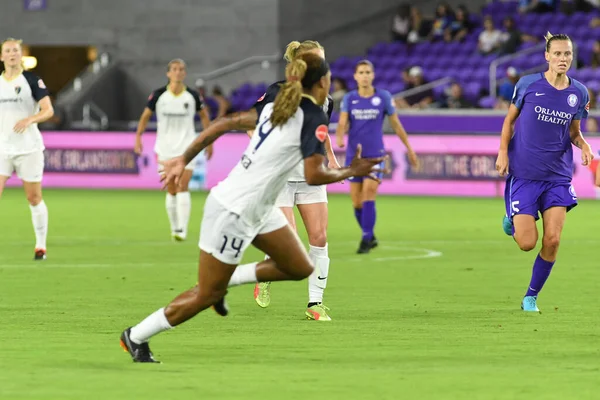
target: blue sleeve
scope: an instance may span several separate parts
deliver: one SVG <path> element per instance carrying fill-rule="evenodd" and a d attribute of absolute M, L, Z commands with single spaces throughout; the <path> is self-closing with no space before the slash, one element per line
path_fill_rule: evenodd
<path fill-rule="evenodd" d="M 348 94 L 345 94 L 342 100 L 340 110 L 342 112 L 349 112 L 349 108 L 348 105 L 349 101 L 349 97 L 350 93 L 346 93 Z"/>
<path fill-rule="evenodd" d="M 166 91 L 166 87 L 164 88 L 158 89 L 156 90 L 149 96 L 147 104 L 147 108 L 154 112 L 156 111 L 156 105 L 158 100 L 162 94 Z"/>
<path fill-rule="evenodd" d="M 582 96 L 582 100 L 579 105 L 577 112 L 573 118 L 575 120 L 587 119 L 590 105 L 589 93 L 586 87 L 582 85 L 577 85 L 581 92 Z"/>
<path fill-rule="evenodd" d="M 382 93 L 382 98 L 384 102 L 385 112 L 386 115 L 393 115 L 396 113 L 396 109 L 390 92 L 386 90 L 385 89 Z"/>
<path fill-rule="evenodd" d="M 320 110 L 311 110 L 312 112 L 305 111 L 305 116 L 301 131 L 301 150 L 303 158 L 307 158 L 315 154 L 325 155 L 326 153 L 324 145 L 325 138 L 329 131 L 326 115 Z"/>
<path fill-rule="evenodd" d="M 42 79 L 36 75 L 28 71 L 23 73 L 31 89 L 32 96 L 36 102 L 38 102 L 45 97 L 49 96 L 49 92 Z"/>
<path fill-rule="evenodd" d="M 512 98 L 511 102 L 521 111 L 523 105 L 525 93 L 527 88 L 531 82 L 528 80 L 521 78 L 517 83 L 513 92 Z"/>
<path fill-rule="evenodd" d="M 204 105 L 200 97 L 199 92 L 196 91 L 191 89 L 187 88 L 187 91 L 193 96 L 195 103 L 195 111 L 197 112 L 203 109 L 204 107 Z"/>
<path fill-rule="evenodd" d="M 257 100 L 253 106 L 256 110 L 259 118 L 262 111 L 267 104 L 274 102 L 276 97 L 279 92 L 282 82 L 278 82 L 273 84 L 268 87 L 266 92 Z"/>

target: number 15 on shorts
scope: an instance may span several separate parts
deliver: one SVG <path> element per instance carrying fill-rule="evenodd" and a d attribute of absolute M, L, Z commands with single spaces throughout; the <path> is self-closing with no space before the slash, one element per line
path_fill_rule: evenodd
<path fill-rule="evenodd" d="M 237 238 L 231 238 L 226 235 L 223 235 L 223 241 L 222 245 L 220 249 L 220 253 L 223 254 L 227 251 L 236 252 L 233 258 L 237 259 L 240 255 L 243 248 L 244 240 Z"/>

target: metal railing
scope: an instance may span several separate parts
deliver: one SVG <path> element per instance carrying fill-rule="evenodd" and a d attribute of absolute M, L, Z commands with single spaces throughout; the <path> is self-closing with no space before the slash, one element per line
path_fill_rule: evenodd
<path fill-rule="evenodd" d="M 497 97 L 497 86 L 498 82 L 497 75 L 498 66 L 509 61 L 513 60 L 532 53 L 538 52 L 545 49 L 545 43 L 541 43 L 532 47 L 519 51 L 515 53 L 500 57 L 494 60 L 490 63 L 489 72 L 489 91 L 491 97 Z"/>
<path fill-rule="evenodd" d="M 409 89 L 396 93 L 391 96 L 396 97 L 400 97 L 402 98 L 423 92 L 427 90 L 430 90 L 438 86 L 444 85 L 455 81 L 455 79 L 451 77 L 445 77 L 434 81 L 426 83 L 426 84 Z"/>
<path fill-rule="evenodd" d="M 102 130 L 106 130 L 109 125 L 109 120 L 107 114 L 97 105 L 93 101 L 89 101 L 83 104 L 82 111 L 82 123 L 86 128 L 91 129 L 97 129 L 98 127 Z M 94 121 L 92 117 L 92 111 L 98 118 L 98 122 Z"/>
<path fill-rule="evenodd" d="M 206 81 L 215 79 L 231 73 L 237 72 L 243 69 L 260 63 L 265 69 L 269 67 L 271 63 L 280 61 L 282 56 L 280 52 L 275 54 L 266 56 L 252 56 L 242 60 L 230 64 L 207 73 L 196 73 L 191 75 L 198 80 Z"/>

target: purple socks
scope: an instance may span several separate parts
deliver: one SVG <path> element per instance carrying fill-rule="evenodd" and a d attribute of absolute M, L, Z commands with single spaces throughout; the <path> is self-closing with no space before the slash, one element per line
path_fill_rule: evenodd
<path fill-rule="evenodd" d="M 551 272 L 552 269 L 555 262 L 550 262 L 545 260 L 541 258 L 539 253 L 533 265 L 532 277 L 527 291 L 526 296 L 537 296 L 542 289 Z"/>
<path fill-rule="evenodd" d="M 373 234 L 376 218 L 375 201 L 365 201 L 363 203 L 361 223 L 363 234 L 363 240 L 368 241 L 373 240 L 374 232 Z"/>

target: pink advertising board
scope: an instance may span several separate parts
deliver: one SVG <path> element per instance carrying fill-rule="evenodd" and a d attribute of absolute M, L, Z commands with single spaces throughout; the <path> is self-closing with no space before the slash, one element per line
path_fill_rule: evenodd
<path fill-rule="evenodd" d="M 406 153 L 402 144 L 396 136 L 386 134 L 384 142 L 389 155 L 392 172 L 385 176 L 379 192 L 385 194 L 411 195 L 462 196 L 494 197 L 503 195 L 504 181 L 495 171 L 495 160 L 499 142 L 498 136 L 453 135 L 415 135 L 410 138 L 413 147 L 419 156 L 423 168 L 419 171 L 412 171 L 406 160 Z M 215 157 L 208 162 L 206 185 L 209 189 L 226 177 L 229 172 L 239 160 L 248 143 L 247 136 L 238 134 L 231 134 L 222 136 L 215 144 Z M 581 165 L 579 149 L 575 149 L 575 159 L 576 163 L 573 183 L 579 198 L 596 198 L 596 191 L 593 184 L 594 175 L 592 169 Z M 328 186 L 328 191 L 334 193 L 347 193 L 350 185 L 337 183 Z M 589 138 L 588 140 L 596 151 L 600 149 L 600 138 Z M 341 164 L 344 160 L 344 151 L 336 148 L 336 154 Z"/>
<path fill-rule="evenodd" d="M 131 132 L 44 132 L 43 137 L 46 148 L 45 155 L 45 169 L 43 183 L 44 187 L 126 189 L 160 189 L 161 185 L 158 173 L 158 166 L 154 150 L 156 134 L 151 131 L 143 135 L 143 153 L 138 156 L 133 151 L 135 140 L 135 134 Z M 189 187 L 193 190 L 204 189 L 205 169 L 205 161 L 202 155 L 196 158 L 194 174 Z M 14 175 L 8 182 L 9 187 L 20 185 L 20 181 Z"/>
<path fill-rule="evenodd" d="M 380 192 L 386 194 L 419 195 L 478 196 L 490 197 L 503 195 L 504 180 L 497 176 L 494 165 L 499 140 L 497 136 L 479 135 L 412 135 L 410 140 L 422 163 L 421 171 L 413 171 L 407 164 L 404 148 L 399 139 L 392 135 L 385 135 L 384 140 L 390 159 L 391 173 L 384 177 Z M 158 167 L 153 149 L 156 133 L 146 133 L 143 137 L 144 152 L 140 157 L 133 153 L 135 134 L 131 132 L 47 132 L 43 134 L 46 147 L 44 187 L 126 189 L 161 189 L 157 171 Z M 215 156 L 207 163 L 202 155 L 198 157 L 190 186 L 193 191 L 213 187 L 226 176 L 239 160 L 248 143 L 247 135 L 236 133 L 223 135 L 215 144 Z M 592 169 L 580 165 L 580 150 L 575 149 L 575 169 L 573 183 L 579 198 L 597 198 L 593 183 L 594 175 Z M 331 184 L 327 189 L 333 193 L 347 193 L 349 188 L 348 184 Z M 587 139 L 596 151 L 600 150 L 600 138 L 594 137 Z M 337 149 L 336 154 L 340 162 L 344 162 L 345 151 Z M 8 182 L 9 186 L 21 185 L 14 175 Z"/>

